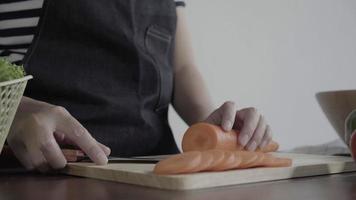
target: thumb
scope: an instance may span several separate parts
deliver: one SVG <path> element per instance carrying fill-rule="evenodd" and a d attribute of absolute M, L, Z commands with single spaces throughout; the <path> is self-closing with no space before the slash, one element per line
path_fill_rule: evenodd
<path fill-rule="evenodd" d="M 232 128 L 235 120 L 236 112 L 236 108 L 235 103 L 231 101 L 227 101 L 221 106 L 212 113 L 205 121 L 206 122 L 217 125 L 221 126 L 225 131 L 230 131 Z"/>

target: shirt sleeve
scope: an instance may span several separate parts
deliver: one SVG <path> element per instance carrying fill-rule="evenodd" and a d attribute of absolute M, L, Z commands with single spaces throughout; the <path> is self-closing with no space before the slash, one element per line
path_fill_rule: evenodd
<path fill-rule="evenodd" d="M 174 0 L 176 5 L 177 6 L 181 6 L 185 7 L 186 3 L 185 5 L 185 0 Z"/>

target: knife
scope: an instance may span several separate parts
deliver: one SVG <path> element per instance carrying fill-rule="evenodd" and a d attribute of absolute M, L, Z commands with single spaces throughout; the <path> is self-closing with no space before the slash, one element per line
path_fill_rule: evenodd
<path fill-rule="evenodd" d="M 131 157 L 115 157 L 109 156 L 108 158 L 108 162 L 109 164 L 116 163 L 134 163 L 149 164 L 153 164 L 158 162 L 168 157 L 170 155 L 159 155 L 157 156 L 149 156 Z M 73 161 L 67 161 L 70 162 L 92 162 L 89 158 L 89 157 L 85 155 L 86 156 L 79 157 L 78 156 L 76 160 L 73 159 Z"/>
<path fill-rule="evenodd" d="M 170 155 L 158 155 L 156 156 L 150 156 L 130 157 L 113 157 L 109 156 L 108 159 L 108 163 L 145 163 L 149 164 L 156 163 L 163 159 L 167 158 Z M 64 156 L 69 163 L 78 162 L 92 162 L 90 159 L 82 150 L 74 149 L 62 148 L 64 149 L 61 149 Z M 8 145 L 4 145 L 4 147 L 1 153 L 1 157 L 15 157 L 13 152 L 9 146 Z"/>

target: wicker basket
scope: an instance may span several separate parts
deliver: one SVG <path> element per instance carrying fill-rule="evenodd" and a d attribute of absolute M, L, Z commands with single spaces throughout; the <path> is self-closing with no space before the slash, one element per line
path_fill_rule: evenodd
<path fill-rule="evenodd" d="M 3 148 L 4 143 L 7 137 L 9 131 L 17 109 L 24 92 L 28 80 L 33 78 L 33 77 L 29 75 L 22 78 L 14 80 L 3 82 L 0 83 L 0 153 Z"/>

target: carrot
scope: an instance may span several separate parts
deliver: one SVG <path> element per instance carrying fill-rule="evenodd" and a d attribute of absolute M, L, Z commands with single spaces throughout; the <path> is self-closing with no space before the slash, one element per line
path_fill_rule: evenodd
<path fill-rule="evenodd" d="M 189 128 L 183 136 L 182 147 L 184 153 L 175 155 L 157 163 L 154 169 L 154 173 L 159 174 L 173 174 L 192 173 L 202 171 L 220 171 L 232 169 L 241 169 L 255 167 L 282 167 L 291 165 L 291 160 L 286 158 L 277 158 L 272 155 L 267 154 L 264 152 L 270 152 L 277 151 L 279 146 L 278 143 L 273 141 L 265 147 L 261 149 L 257 148 L 255 152 L 245 151 L 238 141 L 239 132 L 234 130 L 227 132 L 224 131 L 218 126 L 206 123 L 197 123 Z"/>
<path fill-rule="evenodd" d="M 172 174 L 191 173 L 196 172 L 200 170 L 201 161 L 202 159 L 201 152 L 196 151 L 186 152 L 188 153 L 177 154 L 161 161 L 156 164 L 154 169 L 154 173 L 157 174 Z"/>
<path fill-rule="evenodd" d="M 263 166 L 266 167 L 288 167 L 292 165 L 292 160 L 288 158 L 284 158 L 274 157 L 273 155 L 267 154 L 266 154 L 263 161 Z"/>
<path fill-rule="evenodd" d="M 242 161 L 242 157 L 239 155 L 234 152 L 236 151 L 233 152 L 235 159 L 235 160 L 231 167 L 231 169 L 238 169 L 241 165 Z"/>
<path fill-rule="evenodd" d="M 211 149 L 232 150 L 243 150 L 243 148 L 238 142 L 238 138 L 239 132 L 235 130 L 232 130 L 228 132 L 223 131 L 221 127 L 212 124 L 204 123 L 197 123 L 188 128 L 183 137 L 182 144 L 182 148 L 184 152 L 191 151 L 197 151 L 195 150 L 202 151 Z M 266 152 L 270 152 L 278 150 L 278 143 L 273 141 L 264 148 L 261 149 L 257 149 L 257 151 Z"/>
<path fill-rule="evenodd" d="M 205 171 L 211 167 L 214 163 L 216 159 L 214 156 L 214 154 L 209 151 L 205 151 L 201 152 L 201 154 L 202 157 L 201 162 L 199 167 L 199 171 Z"/>
<path fill-rule="evenodd" d="M 246 168 L 259 167 L 263 166 L 264 162 L 265 153 L 258 152 L 254 152 L 257 156 L 256 160 L 255 160 L 249 164 L 244 167 Z"/>
<path fill-rule="evenodd" d="M 202 151 L 207 154 L 211 154 L 213 158 L 213 162 L 211 164 L 206 170 L 209 171 L 215 168 L 220 165 L 222 164 L 220 163 L 224 162 L 224 159 L 225 155 L 224 151 L 216 149 L 212 150 L 208 150 L 206 151 Z"/>
<path fill-rule="evenodd" d="M 286 167 L 291 166 L 292 160 L 288 158 L 279 158 L 272 155 L 261 152 L 235 151 L 221 150 L 216 149 L 214 150 L 209 150 L 201 152 L 197 151 L 192 151 L 180 154 L 177 154 L 168 158 L 157 163 L 154 169 L 154 174 L 178 174 L 191 173 L 203 171 L 221 171 L 233 169 L 243 169 L 255 167 Z"/>
<path fill-rule="evenodd" d="M 236 160 L 239 164 L 241 161 L 241 159 L 237 160 L 238 156 L 237 158 L 234 153 L 231 151 L 224 151 L 224 159 L 219 164 L 209 170 L 216 171 L 222 171 L 226 170 L 231 169 L 236 165 Z"/>
<path fill-rule="evenodd" d="M 236 133 L 232 131 L 224 133 L 220 127 L 211 124 L 205 123 L 198 123 L 191 126 L 185 133 L 183 137 L 182 144 L 182 148 L 185 153 L 187 151 L 198 150 L 202 151 L 212 149 L 232 150 L 236 150 L 237 142 Z"/>
<path fill-rule="evenodd" d="M 239 166 L 237 168 L 241 169 L 246 168 L 247 168 L 258 159 L 258 155 L 254 152 L 246 151 L 235 151 L 235 155 L 241 158 L 241 162 Z"/>
<path fill-rule="evenodd" d="M 279 144 L 277 142 L 273 141 L 271 141 L 267 146 L 261 149 L 262 148 L 257 148 L 256 151 L 265 152 L 263 153 L 273 152 L 277 151 L 279 147 Z"/>

